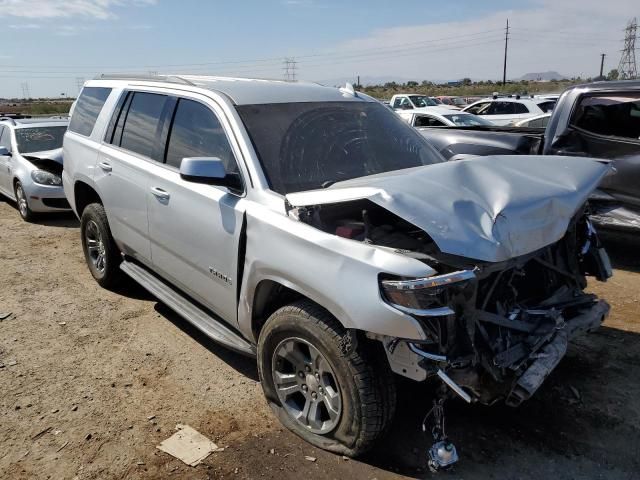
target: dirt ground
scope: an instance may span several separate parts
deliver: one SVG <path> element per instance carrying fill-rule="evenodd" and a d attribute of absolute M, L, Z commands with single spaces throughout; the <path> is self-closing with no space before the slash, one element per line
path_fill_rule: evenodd
<path fill-rule="evenodd" d="M 79 240 L 78 222 L 71 216 L 43 217 L 35 224 L 22 223 L 13 205 L 0 200 L 0 311 L 13 314 L 0 322 L 0 479 L 222 478 L 356 478 L 360 479 L 435 478 L 426 468 L 425 452 L 430 440 L 420 432 L 420 422 L 431 402 L 430 389 L 401 382 L 398 416 L 389 440 L 363 459 L 350 460 L 315 449 L 281 428 L 264 402 L 254 362 L 213 344 L 133 283 L 124 283 L 117 292 L 104 291 L 93 281 L 84 263 Z M 640 240 L 615 234 L 604 237 L 617 271 L 608 284 L 593 284 L 591 289 L 611 302 L 613 311 L 604 328 L 575 342 L 566 357 L 534 398 L 519 408 L 468 406 L 453 402 L 447 406 L 447 433 L 456 443 L 462 460 L 453 470 L 438 475 L 447 479 L 497 478 L 640 479 Z M 197 467 L 190 467 L 154 448 L 181 423 L 190 425 L 227 449 L 213 454 Z"/>

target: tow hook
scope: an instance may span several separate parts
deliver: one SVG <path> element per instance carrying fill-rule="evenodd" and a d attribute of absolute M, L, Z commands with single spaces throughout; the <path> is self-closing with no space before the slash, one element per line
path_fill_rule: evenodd
<path fill-rule="evenodd" d="M 431 432 L 434 442 L 427 453 L 428 466 L 431 471 L 436 472 L 447 469 L 457 462 L 459 458 L 454 444 L 447 438 L 445 430 L 444 405 L 446 394 L 433 400 L 433 407 L 426 415 L 423 421 L 422 428 L 423 432 L 427 433 L 427 423 L 431 421 Z"/>

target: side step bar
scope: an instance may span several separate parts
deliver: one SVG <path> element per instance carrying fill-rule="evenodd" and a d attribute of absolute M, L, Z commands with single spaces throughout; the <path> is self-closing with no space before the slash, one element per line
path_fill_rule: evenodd
<path fill-rule="evenodd" d="M 202 332 L 214 341 L 228 348 L 248 356 L 256 356 L 255 347 L 241 336 L 225 326 L 222 320 L 206 312 L 194 304 L 164 281 L 143 267 L 127 260 L 123 260 L 120 266 L 121 270 L 182 317 L 191 323 Z"/>

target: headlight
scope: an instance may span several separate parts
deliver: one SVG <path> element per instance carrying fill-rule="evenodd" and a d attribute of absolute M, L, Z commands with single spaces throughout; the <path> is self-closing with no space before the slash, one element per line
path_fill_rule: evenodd
<path fill-rule="evenodd" d="M 30 173 L 32 178 L 35 183 L 43 185 L 47 185 L 58 186 L 62 184 L 61 177 L 53 173 L 42 170 L 35 170 Z"/>
<path fill-rule="evenodd" d="M 449 315 L 454 313 L 448 305 L 451 293 L 465 287 L 469 281 L 475 279 L 474 271 L 465 270 L 437 276 L 404 280 L 381 280 L 381 289 L 383 296 L 389 303 L 400 310 L 414 315 L 425 316 L 436 316 Z"/>

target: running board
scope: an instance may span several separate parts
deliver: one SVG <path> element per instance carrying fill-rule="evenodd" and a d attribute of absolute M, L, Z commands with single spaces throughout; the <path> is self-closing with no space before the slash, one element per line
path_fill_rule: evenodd
<path fill-rule="evenodd" d="M 133 262 L 123 260 L 120 266 L 121 270 L 174 311 L 214 341 L 228 348 L 249 356 L 256 356 L 255 347 L 239 335 L 224 325 L 222 320 L 206 312 L 194 304 L 167 283 L 143 267 Z"/>

